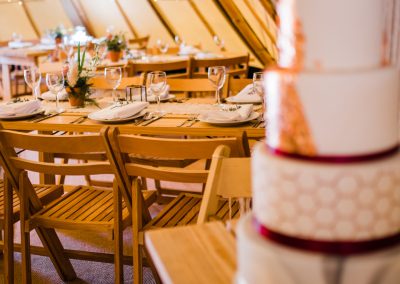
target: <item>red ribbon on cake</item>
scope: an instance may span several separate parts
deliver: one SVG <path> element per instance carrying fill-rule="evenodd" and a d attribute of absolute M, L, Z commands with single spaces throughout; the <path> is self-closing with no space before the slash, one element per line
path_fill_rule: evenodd
<path fill-rule="evenodd" d="M 286 235 L 280 233 L 269 229 L 262 224 L 255 218 L 253 218 L 253 224 L 257 232 L 262 236 L 270 240 L 282 245 L 306 251 L 319 253 L 339 255 L 344 256 L 358 254 L 369 253 L 378 250 L 384 249 L 393 246 L 400 245 L 400 233 L 383 238 L 365 241 L 326 241 L 305 239 Z"/>
<path fill-rule="evenodd" d="M 379 159 L 387 157 L 399 151 L 399 144 L 389 149 L 369 154 L 350 156 L 307 156 L 295 153 L 291 153 L 280 150 L 276 148 L 273 148 L 267 145 L 267 149 L 274 155 L 286 157 L 301 160 L 324 163 L 335 163 L 342 164 L 351 163 L 362 162 Z"/>

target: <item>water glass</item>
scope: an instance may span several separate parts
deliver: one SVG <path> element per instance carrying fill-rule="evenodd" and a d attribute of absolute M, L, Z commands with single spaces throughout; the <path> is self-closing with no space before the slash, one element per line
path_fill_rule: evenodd
<path fill-rule="evenodd" d="M 158 40 L 157 41 L 157 46 L 159 50 L 162 54 L 166 54 L 169 48 L 169 44 L 166 42 L 160 39 Z"/>
<path fill-rule="evenodd" d="M 158 109 L 158 113 L 161 114 L 164 112 L 161 109 L 160 100 L 161 102 L 161 95 L 164 90 L 165 90 L 167 78 L 166 80 L 166 73 L 162 71 L 155 71 L 149 73 L 147 78 L 148 86 L 152 93 L 155 97 L 157 101 Z"/>
<path fill-rule="evenodd" d="M 56 96 L 56 110 L 59 114 L 60 113 L 64 110 L 59 107 L 59 99 L 60 93 L 64 88 L 64 77 L 61 71 L 56 73 L 47 73 L 46 76 L 46 84 L 51 92 Z"/>
<path fill-rule="evenodd" d="M 113 90 L 112 95 L 114 102 L 118 101 L 123 100 L 122 96 L 121 98 L 117 95 L 116 90 L 120 84 L 121 83 L 122 75 L 122 71 L 121 67 L 111 67 L 109 68 L 105 68 L 104 73 L 105 78 L 107 82 Z"/>
<path fill-rule="evenodd" d="M 39 90 L 38 89 L 40 85 L 41 79 L 41 74 L 39 69 L 35 67 L 28 67 L 28 68 L 24 70 L 24 79 L 26 83 L 32 90 L 33 96 L 34 94 L 35 99 L 38 99 L 39 94 Z"/>
<path fill-rule="evenodd" d="M 212 83 L 216 90 L 215 96 L 216 98 L 216 104 L 220 106 L 222 106 L 219 92 L 220 90 L 223 86 L 225 82 L 226 74 L 226 70 L 224 66 L 215 66 L 213 67 L 209 67 L 208 70 L 208 78 L 211 83 Z"/>

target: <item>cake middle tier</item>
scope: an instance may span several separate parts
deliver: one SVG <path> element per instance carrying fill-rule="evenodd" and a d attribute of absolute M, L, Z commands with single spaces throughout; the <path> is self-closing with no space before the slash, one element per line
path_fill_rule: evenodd
<path fill-rule="evenodd" d="M 361 162 L 345 164 L 331 164 L 297 160 L 271 154 L 265 144 L 261 143 L 255 147 L 252 160 L 253 211 L 257 220 L 268 229 L 283 235 L 311 240 L 332 241 L 358 241 L 371 240 L 389 237 L 399 233 L 400 223 L 400 152 L 388 157 L 368 162 Z"/>
<path fill-rule="evenodd" d="M 399 125 L 399 72 L 394 68 L 388 67 L 353 73 L 297 73 L 287 69 L 273 69 L 265 72 L 265 87 L 267 111 L 266 110 L 267 124 L 266 143 L 273 148 L 288 153 L 306 156 L 359 156 L 378 153 L 397 146 L 399 139 L 398 129 Z"/>

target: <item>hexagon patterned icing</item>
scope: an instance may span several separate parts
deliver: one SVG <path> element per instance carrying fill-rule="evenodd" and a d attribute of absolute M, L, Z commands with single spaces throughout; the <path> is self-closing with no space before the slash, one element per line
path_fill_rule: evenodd
<path fill-rule="evenodd" d="M 287 235 L 309 239 L 328 240 L 363 240 L 374 239 L 392 235 L 399 232 L 400 224 L 400 154 L 380 160 L 360 163 L 344 164 L 331 164 L 302 161 L 270 155 L 262 143 L 256 147 L 253 157 L 253 183 L 253 210 L 256 218 L 268 228 Z"/>

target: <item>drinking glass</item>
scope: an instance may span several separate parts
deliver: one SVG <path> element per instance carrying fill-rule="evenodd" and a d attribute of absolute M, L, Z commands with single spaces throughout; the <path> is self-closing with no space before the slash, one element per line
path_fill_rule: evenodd
<path fill-rule="evenodd" d="M 114 102 L 121 101 L 123 100 L 122 95 L 121 98 L 120 98 L 116 91 L 116 90 L 120 84 L 121 83 L 122 73 L 121 67 L 114 67 L 110 68 L 105 68 L 104 75 L 107 82 L 111 87 L 113 90 L 112 95 Z"/>
<path fill-rule="evenodd" d="M 35 67 L 28 67 L 28 68 L 24 70 L 24 79 L 27 84 L 32 90 L 32 92 L 36 100 L 38 99 L 39 94 L 38 89 L 40 85 L 41 79 L 41 74 L 39 69 Z"/>
<path fill-rule="evenodd" d="M 226 74 L 226 70 L 224 66 L 215 66 L 213 67 L 209 67 L 208 70 L 208 78 L 210 81 L 214 86 L 216 90 L 215 96 L 216 98 L 216 104 L 220 106 L 222 106 L 219 92 L 220 90 L 223 86 L 225 82 Z"/>
<path fill-rule="evenodd" d="M 51 92 L 56 96 L 56 110 L 59 114 L 60 113 L 64 110 L 59 107 L 59 99 L 60 93 L 64 88 L 64 77 L 61 71 L 56 73 L 47 73 L 46 76 L 46 84 Z"/>
<path fill-rule="evenodd" d="M 169 44 L 166 42 L 160 39 L 158 39 L 157 42 L 157 46 L 159 50 L 162 54 L 166 54 L 169 48 Z"/>
<path fill-rule="evenodd" d="M 253 94 L 258 94 L 256 95 L 260 96 L 263 109 L 262 116 L 262 120 L 264 120 L 265 102 L 264 91 L 263 86 L 264 76 L 263 72 L 255 72 L 253 75 Z"/>
<path fill-rule="evenodd" d="M 166 77 L 166 73 L 162 71 L 155 71 L 149 73 L 147 79 L 148 84 L 150 89 L 155 97 L 157 101 L 158 110 L 158 114 L 162 114 L 164 113 L 161 109 L 160 100 L 161 102 L 161 97 L 160 97 L 166 86 L 166 81 L 167 81 Z"/>

